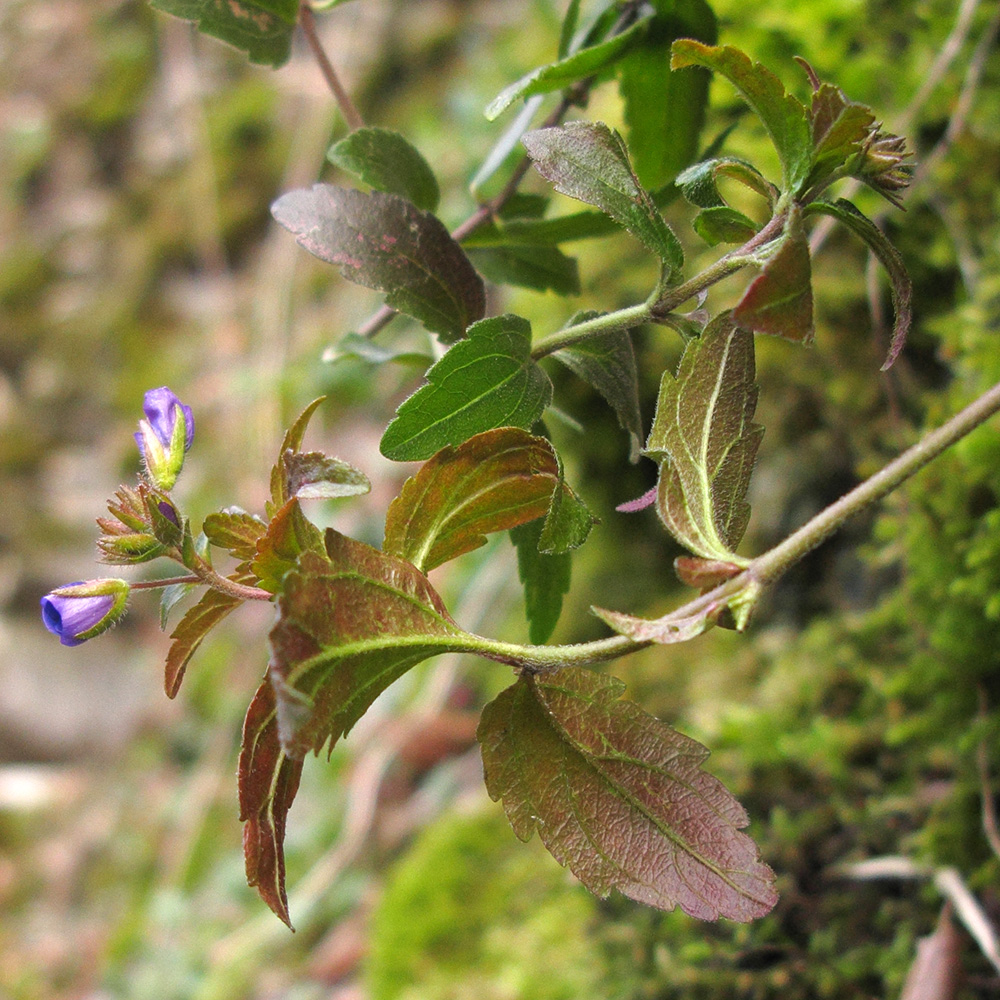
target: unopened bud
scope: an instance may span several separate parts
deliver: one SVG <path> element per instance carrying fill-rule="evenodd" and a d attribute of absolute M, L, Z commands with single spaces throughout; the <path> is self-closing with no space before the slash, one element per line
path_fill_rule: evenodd
<path fill-rule="evenodd" d="M 61 643 L 68 646 L 75 646 L 102 633 L 115 624 L 124 614 L 129 591 L 128 582 L 120 579 L 102 579 L 70 584 L 56 589 L 41 599 L 41 611 L 44 625 L 52 633 L 59 636 Z"/>
<path fill-rule="evenodd" d="M 185 454 L 192 444 L 194 432 L 194 422 L 191 408 L 181 403 L 177 396 L 166 386 L 145 392 L 143 408 L 145 419 L 139 421 L 139 430 L 134 436 L 143 458 L 150 481 L 159 489 L 169 491 L 174 485 L 183 465 Z"/>

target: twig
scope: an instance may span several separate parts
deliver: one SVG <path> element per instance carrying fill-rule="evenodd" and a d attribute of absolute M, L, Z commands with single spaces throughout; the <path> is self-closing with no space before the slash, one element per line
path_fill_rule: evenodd
<path fill-rule="evenodd" d="M 988 842 L 995 855 L 1000 859 L 1000 825 L 998 821 L 990 773 L 986 737 L 982 736 L 977 747 L 977 761 L 982 803 L 982 819 L 984 831 Z M 978 685 L 978 717 L 981 723 L 985 723 L 989 711 L 984 686 Z"/>
<path fill-rule="evenodd" d="M 364 121 L 360 113 L 342 84 L 332 64 L 323 47 L 317 31 L 314 13 L 308 0 L 303 0 L 300 6 L 300 16 L 299 21 L 308 44 L 349 128 L 353 131 L 363 127 Z"/>

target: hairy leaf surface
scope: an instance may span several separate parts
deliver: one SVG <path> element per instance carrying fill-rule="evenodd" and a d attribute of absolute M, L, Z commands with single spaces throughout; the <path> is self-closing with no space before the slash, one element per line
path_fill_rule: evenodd
<path fill-rule="evenodd" d="M 397 195 L 376 191 L 369 193 L 319 183 L 311 188 L 288 192 L 272 204 L 272 213 L 277 221 L 295 235 L 297 242 L 320 259 L 337 265 L 345 279 L 386 293 L 386 304 L 417 319 L 447 343 L 462 338 L 468 325 L 484 316 L 485 298 L 483 283 L 459 245 L 454 241 L 438 218 Z"/>
<path fill-rule="evenodd" d="M 631 337 L 628 332 L 615 332 L 601 335 L 560 350 L 553 355 L 579 377 L 594 387 L 612 407 L 623 429 L 630 435 L 630 460 L 637 461 L 642 441 L 642 426 L 638 390 L 638 375 Z M 570 325 L 598 317 L 600 313 L 592 310 L 572 316 Z"/>
<path fill-rule="evenodd" d="M 509 535 L 517 553 L 519 579 L 523 587 L 526 617 L 529 625 L 529 639 L 532 644 L 544 644 L 551 637 L 559 618 L 564 596 L 570 587 L 572 558 L 569 552 L 556 554 L 539 552 L 543 523 L 540 519 L 512 529 Z"/>
<path fill-rule="evenodd" d="M 303 514 L 299 501 L 293 497 L 273 515 L 265 532 L 258 541 L 252 565 L 252 569 L 258 579 L 258 587 L 276 594 L 280 588 L 283 577 L 295 564 L 301 553 L 307 550 L 322 551 L 322 534 Z"/>
<path fill-rule="evenodd" d="M 790 211 L 786 227 L 775 252 L 769 257 L 760 275 L 751 282 L 733 313 L 737 322 L 749 329 L 782 337 L 795 342 L 810 343 L 814 335 L 810 253 L 808 241 L 801 223 L 801 211 L 794 206 Z"/>
<path fill-rule="evenodd" d="M 562 484 L 558 462 L 550 443 L 523 430 L 508 427 L 480 433 L 456 448 L 446 447 L 427 462 L 407 483 L 388 509 L 383 552 L 407 560 L 424 572 L 486 543 L 486 534 L 509 529 L 547 515 L 554 490 Z"/>
<path fill-rule="evenodd" d="M 258 890 L 259 895 L 278 917 L 291 928 L 285 885 L 285 865 L 283 847 L 287 814 L 298 789 L 303 761 L 289 757 L 281 747 L 278 732 L 275 695 L 270 680 L 265 678 L 252 699 L 245 718 L 238 764 L 238 785 L 241 820 L 244 824 L 243 843 L 247 883 Z"/>
<path fill-rule="evenodd" d="M 286 453 L 296 453 L 300 451 L 305 432 L 314 413 L 326 397 L 322 396 L 311 401 L 299 415 L 285 433 L 278 455 L 278 459 L 272 468 L 270 478 L 271 499 L 267 507 L 268 517 L 273 516 L 274 512 L 294 496 L 289 488 L 288 477 L 288 469 L 284 461 Z"/>
<path fill-rule="evenodd" d="M 893 333 L 888 354 L 880 370 L 885 371 L 890 367 L 904 347 L 912 319 L 912 283 L 901 255 L 876 225 L 850 202 L 844 199 L 838 199 L 834 202 L 818 201 L 809 204 L 806 213 L 820 213 L 832 216 L 864 240 L 886 270 L 890 280 L 890 287 L 895 317 Z"/>
<path fill-rule="evenodd" d="M 401 404 L 383 436 L 380 447 L 383 455 L 396 461 L 425 460 L 447 445 L 457 446 L 479 432 L 505 426 L 530 428 L 551 400 L 552 386 L 547 376 L 531 357 L 531 331 L 529 322 L 509 314 L 481 321 L 470 328 L 468 338 L 453 346 L 427 373 L 427 383 Z"/>
<path fill-rule="evenodd" d="M 631 166 L 625 145 L 619 134 L 602 123 L 570 122 L 562 126 L 547 128 L 525 133 L 522 141 L 537 170 L 562 193 L 597 207 L 638 238 L 672 270 L 677 272 L 683 265 L 684 257 L 681 245 L 662 217 L 651 197 L 641 186 Z"/>
<path fill-rule="evenodd" d="M 693 204 L 702 208 L 713 208 L 727 205 L 718 188 L 719 177 L 729 177 L 765 198 L 773 209 L 778 192 L 755 167 L 743 160 L 732 157 L 706 159 L 686 169 L 677 176 L 676 182 L 684 197 Z"/>
<path fill-rule="evenodd" d="M 399 195 L 413 203 L 419 209 L 432 212 L 437 208 L 440 195 L 438 184 L 433 172 L 425 159 L 415 147 L 399 133 L 382 128 L 364 127 L 350 133 L 330 148 L 326 156 L 330 162 L 353 174 L 365 183 L 378 190 Z"/>
<path fill-rule="evenodd" d="M 750 512 L 745 497 L 763 428 L 752 422 L 757 396 L 752 333 L 738 326 L 730 315 L 724 313 L 711 322 L 700 338 L 688 342 L 676 379 L 667 371 L 662 379 L 654 422 L 645 453 L 661 463 L 656 508 L 670 533 L 698 556 L 746 565 L 734 552 L 746 528 Z"/>
<path fill-rule="evenodd" d="M 283 751 L 296 758 L 335 742 L 345 735 L 386 687 L 417 663 L 435 654 L 463 649 L 466 634 L 456 626 L 426 578 L 413 565 L 328 529 L 325 538 L 325 553 L 303 552 L 296 567 L 285 576 L 278 600 L 278 620 L 270 634 L 271 658 L 270 677 L 276 691 L 278 728 Z"/>
<path fill-rule="evenodd" d="M 809 174 L 812 158 L 812 137 L 809 119 L 805 108 L 798 99 L 786 92 L 780 80 L 761 64 L 752 62 L 746 54 L 732 46 L 709 46 L 690 39 L 682 39 L 673 44 L 672 69 L 700 65 L 721 73 L 730 81 L 762 121 L 779 155 L 783 172 L 783 190 L 792 194 L 797 194 Z"/>
<path fill-rule="evenodd" d="M 327 499 L 361 495 L 370 492 L 371 484 L 363 472 L 346 462 L 319 452 L 295 452 L 288 450 L 281 456 L 284 465 L 287 489 L 291 496 L 301 499 Z"/>
<path fill-rule="evenodd" d="M 625 685 L 615 678 L 579 668 L 568 668 L 548 675 L 524 674 L 485 708 L 479 729 L 487 788 L 493 800 L 501 799 L 516 836 L 527 841 L 536 829 L 548 850 L 592 891 L 604 897 L 614 888 L 638 902 L 668 910 L 679 904 L 689 915 L 710 920 L 723 916 L 744 922 L 767 913 L 776 902 L 772 871 L 760 861 L 755 843 L 739 830 L 749 822 L 743 809 L 718 780 L 700 769 L 709 751 L 641 710 L 634 702 L 620 700 Z"/>
<path fill-rule="evenodd" d="M 230 507 L 221 511 L 207 515 L 202 528 L 211 545 L 228 550 L 235 558 L 247 561 L 252 560 L 256 554 L 257 543 L 266 531 L 268 525 L 262 519 L 237 507 Z"/>
<path fill-rule="evenodd" d="M 289 59 L 292 37 L 298 14 L 298 0 L 150 0 L 151 6 L 174 16 L 197 23 L 198 31 L 219 39 L 247 53 L 252 62 L 278 67 Z"/>

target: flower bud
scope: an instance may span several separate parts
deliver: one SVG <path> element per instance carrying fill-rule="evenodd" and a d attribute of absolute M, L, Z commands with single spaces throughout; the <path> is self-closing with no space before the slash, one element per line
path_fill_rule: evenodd
<path fill-rule="evenodd" d="M 183 404 L 169 388 L 165 386 L 145 392 L 143 408 L 145 419 L 139 421 L 139 430 L 134 436 L 145 463 L 148 476 L 155 486 L 168 492 L 173 486 L 181 470 L 186 452 L 192 444 L 194 432 L 194 422 L 191 408 Z"/>
<path fill-rule="evenodd" d="M 128 583 L 121 579 L 103 579 L 74 583 L 58 588 L 41 598 L 41 612 L 44 625 L 52 633 L 59 636 L 61 643 L 68 646 L 75 646 L 105 631 L 117 622 L 124 615 L 129 589 Z"/>

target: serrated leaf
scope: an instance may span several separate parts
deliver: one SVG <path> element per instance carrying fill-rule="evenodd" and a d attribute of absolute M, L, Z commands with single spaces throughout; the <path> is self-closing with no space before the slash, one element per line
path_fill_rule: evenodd
<path fill-rule="evenodd" d="M 417 208 L 432 212 L 437 208 L 440 196 L 438 183 L 428 163 L 416 148 L 397 132 L 375 127 L 363 127 L 352 132 L 329 148 L 327 159 L 332 163 L 353 174 L 365 183 L 378 190 L 399 195 L 413 203 Z"/>
<path fill-rule="evenodd" d="M 255 556 L 257 543 L 267 529 L 267 524 L 260 518 L 237 507 L 230 507 L 221 511 L 208 515 L 203 523 L 203 530 L 211 544 L 227 550 L 236 558 L 242 560 L 250 560 Z"/>
<path fill-rule="evenodd" d="M 268 506 L 268 515 L 273 516 L 274 511 L 284 505 L 291 497 L 288 487 L 287 472 L 283 457 L 286 453 L 300 451 L 304 435 L 313 414 L 326 397 L 322 395 L 309 403 L 287 430 L 278 453 L 278 459 L 272 468 L 270 476 L 271 501 Z"/>
<path fill-rule="evenodd" d="M 288 450 L 282 455 L 288 492 L 293 497 L 301 499 L 326 499 L 362 495 L 371 491 L 371 484 L 366 475 L 355 467 L 346 462 L 319 452 L 295 452 Z"/>
<path fill-rule="evenodd" d="M 503 90 L 486 108 L 485 117 L 492 122 L 507 108 L 519 99 L 562 89 L 578 81 L 594 75 L 611 66 L 642 39 L 649 19 L 644 19 L 614 37 L 590 46 L 554 63 L 537 68 Z"/>
<path fill-rule="evenodd" d="M 276 691 L 278 729 L 283 750 L 294 758 L 333 744 L 351 729 L 378 694 L 415 664 L 434 654 L 464 649 L 467 635 L 455 625 L 427 578 L 409 563 L 327 529 L 324 554 L 312 551 L 303 553 L 296 567 L 286 575 L 278 601 L 278 620 L 270 634 L 272 682 Z"/>
<path fill-rule="evenodd" d="M 688 342 L 676 377 L 664 372 L 653 425 L 645 453 L 661 463 L 656 506 L 663 523 L 679 542 L 703 558 L 747 564 L 733 553 L 745 530 L 751 512 L 745 497 L 763 428 L 752 422 L 757 396 L 752 333 L 738 326 L 729 314 L 722 314 L 710 323 L 700 338 Z"/>
<path fill-rule="evenodd" d="M 693 221 L 693 228 L 711 247 L 723 243 L 742 244 L 754 236 L 759 229 L 755 222 L 742 213 L 727 206 L 716 206 L 701 210 Z"/>
<path fill-rule="evenodd" d="M 197 602 L 182 617 L 169 637 L 173 640 L 167 655 L 164 686 L 167 698 L 174 698 L 179 690 L 187 665 L 209 631 L 217 625 L 232 611 L 243 603 L 241 599 L 209 588 Z M 227 578 L 239 583 L 252 584 L 256 578 L 244 563 Z"/>
<path fill-rule="evenodd" d="M 707 43 L 715 43 L 717 32 L 714 14 L 704 0 L 662 0 L 655 5 L 658 11 L 640 45 L 625 55 L 618 64 L 619 88 L 625 107 L 624 111 L 635 172 L 645 188 L 657 188 L 669 182 L 696 157 L 708 97 L 709 74 L 701 69 L 669 70 L 669 47 L 679 37 L 693 37 Z"/>
<path fill-rule="evenodd" d="M 681 245 L 662 217 L 651 197 L 640 184 L 631 166 L 625 144 L 617 133 L 602 123 L 570 122 L 562 126 L 547 128 L 525 133 L 522 141 L 537 170 L 560 192 L 599 208 L 634 235 L 672 271 L 679 271 L 685 261 Z"/>
<path fill-rule="evenodd" d="M 150 0 L 151 7 L 186 20 L 196 22 L 199 31 L 223 41 L 247 53 L 252 62 L 278 67 L 287 62 L 291 49 L 291 42 L 298 15 L 298 0 Z"/>
<path fill-rule="evenodd" d="M 557 459 L 550 443 L 523 430 L 507 427 L 478 434 L 457 448 L 446 447 L 422 466 L 418 473 L 407 481 L 387 512 L 383 552 L 407 560 L 423 572 L 487 543 L 486 534 L 511 528 L 546 515 L 553 492 L 561 483 Z"/>
<path fill-rule="evenodd" d="M 460 339 L 468 326 L 485 313 L 485 286 L 462 250 L 436 216 L 422 211 L 400 196 L 379 191 L 368 193 L 319 183 L 311 188 L 288 192 L 272 204 L 272 214 L 278 222 L 294 234 L 298 243 L 319 258 L 336 265 L 346 279 L 386 293 L 386 304 L 418 320 L 447 343 Z"/>
<path fill-rule="evenodd" d="M 475 267 L 488 280 L 496 284 L 506 284 L 542 291 L 553 291 L 560 295 L 580 295 L 579 271 L 576 259 L 569 257 L 553 246 L 529 246 L 513 243 L 505 245 L 469 249 L 469 255 Z"/>
<path fill-rule="evenodd" d="M 700 65 L 720 73 L 727 78 L 762 121 L 778 153 L 783 173 L 783 191 L 793 195 L 799 192 L 809 173 L 812 160 L 812 139 L 809 119 L 805 108 L 798 99 L 786 92 L 780 80 L 761 64 L 752 62 L 746 54 L 731 46 L 709 46 L 690 39 L 681 39 L 673 44 L 671 69 Z"/>
<path fill-rule="evenodd" d="M 912 319 L 912 283 L 903 260 L 898 251 L 876 225 L 850 202 L 844 199 L 838 199 L 834 202 L 816 201 L 807 206 L 806 213 L 820 213 L 830 215 L 863 239 L 888 273 L 895 317 L 892 338 L 888 354 L 881 368 L 883 372 L 890 367 L 903 349 Z"/>
<path fill-rule="evenodd" d="M 752 164 L 734 157 L 724 157 L 705 160 L 686 169 L 677 176 L 676 183 L 685 198 L 694 205 L 703 208 L 711 208 L 727 205 L 718 188 L 719 176 L 729 177 L 765 198 L 773 210 L 778 192 Z"/>
<path fill-rule="evenodd" d="M 642 426 L 639 402 L 637 369 L 631 337 L 628 332 L 617 332 L 598 336 L 555 352 L 554 356 L 578 376 L 596 389 L 614 410 L 620 424 L 630 437 L 630 461 L 637 461 L 642 441 Z M 600 313 L 587 311 L 571 318 L 570 325 L 597 317 Z"/>
<path fill-rule="evenodd" d="M 255 555 L 251 567 L 258 580 L 258 587 L 272 593 L 278 593 L 284 577 L 295 565 L 302 552 L 309 550 L 322 551 L 323 546 L 322 533 L 303 515 L 298 499 L 292 498 L 275 513 L 268 524 L 266 533 L 258 540 Z"/>
<path fill-rule="evenodd" d="M 252 699 L 244 721 L 238 767 L 238 785 L 241 820 L 244 824 L 243 846 L 247 881 L 281 920 L 291 928 L 285 885 L 285 864 L 283 848 L 287 814 L 298 789 L 303 761 L 289 757 L 281 747 L 278 732 L 275 695 L 269 679 L 265 678 Z"/>
<path fill-rule="evenodd" d="M 736 321 L 750 330 L 779 336 L 794 342 L 810 344 L 814 335 L 810 253 L 809 246 L 801 221 L 801 210 L 796 206 L 791 207 L 784 231 L 773 253 L 769 256 L 760 275 L 751 282 L 733 312 Z"/>
<path fill-rule="evenodd" d="M 453 346 L 427 373 L 427 383 L 401 404 L 383 436 L 380 446 L 382 454 L 396 461 L 425 460 L 447 445 L 457 446 L 479 432 L 505 426 L 531 428 L 551 400 L 552 384 L 531 356 L 531 332 L 529 322 L 519 317 L 508 314 L 480 321 L 469 329 L 468 338 Z"/>
<path fill-rule="evenodd" d="M 529 639 L 532 644 L 541 645 L 548 641 L 558 621 L 564 596 L 570 587 L 572 558 L 569 553 L 551 554 L 539 552 L 539 544 L 544 523 L 540 519 L 510 530 L 510 536 L 517 553 L 519 579 L 523 587 L 526 615 L 529 627 Z"/>
<path fill-rule="evenodd" d="M 700 768 L 709 754 L 704 747 L 641 710 L 634 702 L 620 700 L 625 685 L 615 678 L 578 668 L 569 668 L 547 675 L 524 674 L 485 708 L 478 732 L 488 792 L 494 800 L 500 799 L 517 837 L 527 841 L 536 829 L 546 848 L 594 893 L 606 897 L 613 888 L 636 901 L 667 910 L 677 905 L 696 918 L 712 920 L 722 916 L 743 922 L 764 915 L 774 906 L 773 871 L 760 861 L 755 843 L 739 830 L 748 823 L 745 811 L 721 783 Z"/>

